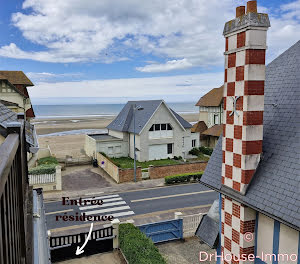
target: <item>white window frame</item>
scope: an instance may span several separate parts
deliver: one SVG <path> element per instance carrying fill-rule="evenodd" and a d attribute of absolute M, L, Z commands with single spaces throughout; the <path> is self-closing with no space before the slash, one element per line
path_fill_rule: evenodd
<path fill-rule="evenodd" d="M 194 139 L 192 141 L 192 148 L 196 147 L 196 143 L 197 141 L 198 140 Z"/>

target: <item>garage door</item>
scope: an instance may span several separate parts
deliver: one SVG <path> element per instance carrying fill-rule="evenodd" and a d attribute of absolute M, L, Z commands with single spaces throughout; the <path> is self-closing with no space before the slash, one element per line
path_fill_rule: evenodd
<path fill-rule="evenodd" d="M 150 145 L 149 148 L 149 160 L 153 160 L 166 159 L 168 157 L 167 150 L 167 144 L 162 144 L 160 145 Z"/>

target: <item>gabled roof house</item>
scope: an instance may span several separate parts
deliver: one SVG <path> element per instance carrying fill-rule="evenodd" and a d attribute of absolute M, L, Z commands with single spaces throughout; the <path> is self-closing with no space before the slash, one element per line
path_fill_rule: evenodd
<path fill-rule="evenodd" d="M 94 156 L 96 152 L 103 152 L 110 156 L 118 157 L 125 156 L 133 157 L 134 133 L 136 137 L 137 160 L 142 161 L 171 158 L 178 156 L 185 158 L 192 147 L 199 147 L 199 134 L 191 132 L 192 125 L 171 109 L 168 106 L 163 100 L 146 100 L 144 101 L 129 101 L 114 120 L 107 126 L 108 131 L 108 135 L 91 135 L 87 136 L 86 147 L 86 153 L 91 156 Z"/>
<path fill-rule="evenodd" d="M 199 121 L 196 126 L 198 126 L 204 123 L 208 127 L 204 130 L 200 131 L 200 142 L 201 146 L 214 147 L 220 135 L 221 135 L 223 118 L 223 86 L 218 88 L 214 88 L 200 98 L 196 105 L 199 106 Z"/>
<path fill-rule="evenodd" d="M 249 263 L 293 263 L 290 258 L 298 256 L 300 248 L 300 167 L 299 162 L 300 158 L 299 145 L 300 134 L 299 123 L 300 79 L 300 40 L 295 44 L 265 67 L 266 33 L 269 26 L 268 15 L 257 13 L 256 1 L 248 1 L 246 15 L 244 7 L 237 7 L 237 17 L 226 24 L 224 30 L 224 35 L 226 40 L 225 61 L 224 106 L 223 132 L 217 144 L 201 179 L 201 183 L 220 193 L 220 241 L 219 254 L 231 256 L 230 260 L 219 259 L 217 263 L 238 263 L 243 253 Z M 250 253 L 255 256 L 254 260 L 249 260 Z"/>
<path fill-rule="evenodd" d="M 1 98 L 4 102 L 7 107 L 16 112 L 24 112 L 27 120 L 28 119 L 35 117 L 34 111 L 32 107 L 27 87 L 34 85 L 25 74 L 21 71 L 0 71 L 0 92 Z"/>

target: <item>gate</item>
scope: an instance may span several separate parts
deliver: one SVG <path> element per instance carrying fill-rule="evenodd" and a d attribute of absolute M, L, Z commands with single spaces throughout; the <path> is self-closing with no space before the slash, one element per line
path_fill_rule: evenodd
<path fill-rule="evenodd" d="M 62 236 L 54 237 L 50 237 L 50 242 L 51 258 L 52 262 L 55 262 L 67 259 L 74 258 L 101 253 L 104 252 L 111 251 L 113 248 L 113 227 L 112 226 L 92 231 L 91 236 L 89 240 L 84 249 L 83 248 L 84 252 L 78 256 L 75 255 L 76 250 L 77 246 L 81 247 L 85 241 L 88 235 L 88 232 L 79 234 Z"/>
<path fill-rule="evenodd" d="M 151 238 L 154 243 L 156 243 L 168 241 L 172 240 L 181 239 L 183 238 L 183 220 L 181 219 L 178 219 L 174 220 L 170 220 L 166 221 L 147 224 L 138 226 L 138 227 L 142 232 L 146 234 L 147 237 Z"/>

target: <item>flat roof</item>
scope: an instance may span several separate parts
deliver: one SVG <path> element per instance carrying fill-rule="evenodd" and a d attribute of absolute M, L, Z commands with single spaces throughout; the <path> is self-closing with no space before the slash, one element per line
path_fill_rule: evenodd
<path fill-rule="evenodd" d="M 105 141 L 114 140 L 118 140 L 123 141 L 121 140 L 123 139 L 119 138 L 106 134 L 89 134 L 88 136 L 98 141 Z"/>

